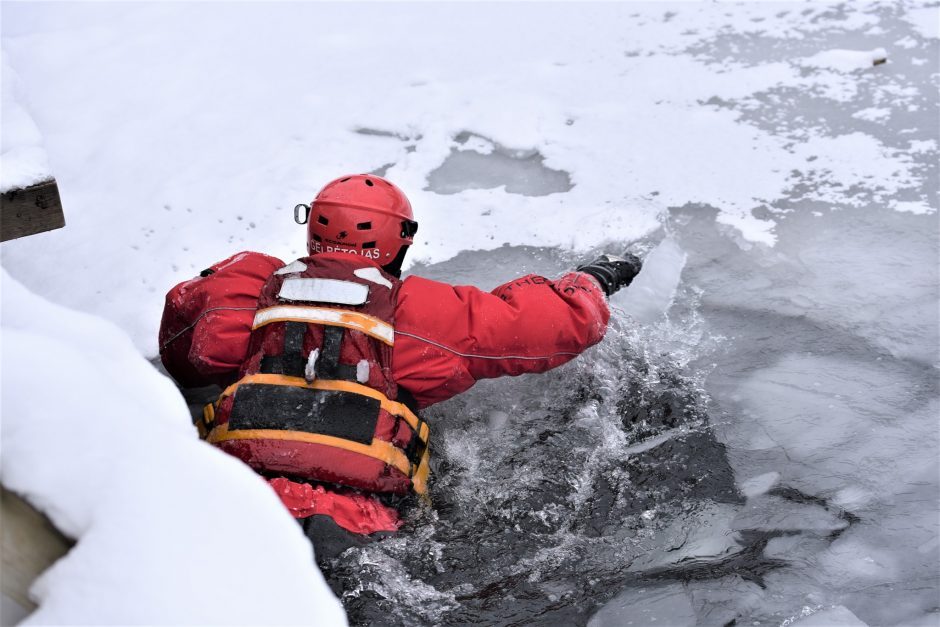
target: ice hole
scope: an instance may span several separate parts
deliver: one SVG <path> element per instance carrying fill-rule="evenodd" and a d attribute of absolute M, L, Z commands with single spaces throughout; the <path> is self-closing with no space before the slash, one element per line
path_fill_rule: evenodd
<path fill-rule="evenodd" d="M 531 196 L 540 196 L 570 191 L 573 187 L 568 171 L 550 169 L 544 165 L 544 157 L 537 149 L 521 150 L 508 148 L 480 135 L 465 131 L 457 135 L 454 140 L 460 145 L 455 147 L 442 165 L 430 173 L 426 189 L 439 194 L 453 194 L 469 189 L 487 189 L 505 186 L 507 192 Z"/>

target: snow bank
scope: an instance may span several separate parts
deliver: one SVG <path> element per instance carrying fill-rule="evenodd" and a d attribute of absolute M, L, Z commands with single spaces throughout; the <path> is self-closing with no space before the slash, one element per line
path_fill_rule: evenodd
<path fill-rule="evenodd" d="M 808 67 L 826 68 L 844 72 L 848 72 L 870 68 L 877 64 L 887 60 L 887 51 L 883 48 L 878 48 L 868 51 L 863 51 L 836 49 L 821 52 L 813 56 L 802 59 L 801 64 Z"/>
<path fill-rule="evenodd" d="M 2 81 L 2 117 L 0 117 L 0 191 L 23 188 L 52 178 L 51 172 L 39 129 L 22 103 L 24 97 L 19 77 L 8 63 L 6 52 L 2 51 L 0 55 L 2 66 L 0 77 Z"/>
<path fill-rule="evenodd" d="M 31 591 L 40 608 L 26 621 L 30 624 L 345 624 L 344 613 L 313 563 L 311 547 L 271 490 L 246 466 L 198 440 L 184 402 L 174 386 L 137 353 L 128 337 L 108 322 L 52 304 L 31 293 L 2 270 L 2 458 L 0 464 L 1 481 L 47 515 L 60 530 L 78 541 L 76 547 L 37 580 Z"/>

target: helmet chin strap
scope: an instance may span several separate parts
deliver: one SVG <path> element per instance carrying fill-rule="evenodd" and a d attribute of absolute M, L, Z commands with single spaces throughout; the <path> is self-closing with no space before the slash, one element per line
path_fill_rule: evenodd
<path fill-rule="evenodd" d="M 397 278 L 400 278 L 402 265 L 409 246 L 404 244 L 400 249 L 395 258 L 390 262 L 382 267 L 383 270 L 389 274 Z"/>

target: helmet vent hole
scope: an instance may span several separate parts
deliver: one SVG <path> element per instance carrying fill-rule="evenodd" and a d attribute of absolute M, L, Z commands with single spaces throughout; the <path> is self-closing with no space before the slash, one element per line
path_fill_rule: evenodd
<path fill-rule="evenodd" d="M 313 234 L 313 237 L 314 241 L 321 242 L 322 242 L 322 238 L 318 235 L 317 234 Z"/>
<path fill-rule="evenodd" d="M 348 181 L 350 177 L 348 177 L 341 179 L 340 183 L 341 182 L 346 182 Z"/>
<path fill-rule="evenodd" d="M 357 224 L 356 226 L 357 230 L 369 230 L 372 228 L 371 221 L 365 221 L 367 222 L 362 222 Z"/>
<path fill-rule="evenodd" d="M 365 249 L 371 249 L 376 248 L 376 241 L 372 241 L 370 242 L 366 242 L 362 244 L 362 248 Z"/>
<path fill-rule="evenodd" d="M 327 225 L 329 224 L 329 220 L 325 217 L 323 215 L 319 215 L 317 219 L 317 222 L 322 225 Z"/>
<path fill-rule="evenodd" d="M 369 179 L 366 179 L 365 182 L 366 185 L 371 187 L 372 186 L 375 184 Z"/>

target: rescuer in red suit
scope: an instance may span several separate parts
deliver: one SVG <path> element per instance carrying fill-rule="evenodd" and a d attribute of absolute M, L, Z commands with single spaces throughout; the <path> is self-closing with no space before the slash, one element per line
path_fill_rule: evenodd
<path fill-rule="evenodd" d="M 528 274 L 487 292 L 468 286 L 454 286 L 414 276 L 399 280 L 402 262 L 418 228 L 408 198 L 392 183 L 374 175 L 349 175 L 327 183 L 311 204 L 295 207 L 297 221 L 308 225 L 308 256 L 287 264 L 259 253 L 240 253 L 170 291 L 161 332 L 161 354 L 169 371 L 185 385 L 187 369 L 218 363 L 217 351 L 228 350 L 233 367 L 215 369 L 225 390 L 206 411 L 199 429 L 208 441 L 246 462 L 264 476 L 312 540 L 321 566 L 347 548 L 400 527 L 397 504 L 410 494 L 427 494 L 429 426 L 418 416 L 421 409 L 465 391 L 480 379 L 545 371 L 564 364 L 603 338 L 609 318 L 607 296 L 630 283 L 641 267 L 639 259 L 604 256 L 554 280 Z M 217 288 L 216 302 L 193 296 L 201 285 L 221 285 L 225 274 L 240 266 L 255 282 Z M 177 332 L 169 321 L 171 302 L 191 310 Z M 230 314 L 229 330 L 200 332 L 197 323 L 207 324 Z M 197 334 L 180 349 L 173 341 L 195 328 Z"/>

